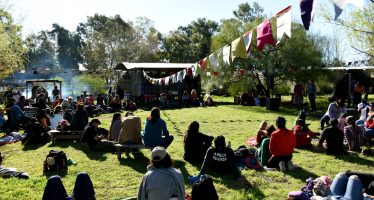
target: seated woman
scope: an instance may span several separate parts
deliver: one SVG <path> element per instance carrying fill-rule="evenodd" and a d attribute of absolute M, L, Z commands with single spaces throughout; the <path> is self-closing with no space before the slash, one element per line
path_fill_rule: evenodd
<path fill-rule="evenodd" d="M 207 150 L 211 145 L 214 138 L 215 137 L 209 136 L 199 132 L 199 124 L 197 121 L 193 121 L 189 126 L 188 129 L 185 134 L 184 139 L 184 160 L 188 161 L 189 162 L 199 162 L 203 161 Z"/>
<path fill-rule="evenodd" d="M 271 134 L 277 129 L 272 125 L 271 126 L 267 128 L 266 132 L 267 132 L 268 137 L 264 138 L 260 144 L 260 146 L 258 150 L 258 154 L 257 156 L 258 160 L 261 164 L 262 166 L 266 166 L 267 163 L 271 156 L 269 148 L 270 138 Z"/>
<path fill-rule="evenodd" d="M 52 117 L 50 120 L 51 125 L 50 126 L 52 130 L 56 130 L 59 123 L 59 122 L 63 120 L 63 118 L 62 107 L 58 105 L 58 106 L 55 107 L 53 116 Z"/>
<path fill-rule="evenodd" d="M 167 129 L 165 121 L 160 118 L 160 109 L 156 107 L 155 107 L 153 108 L 152 108 L 150 116 L 148 116 L 145 122 L 145 126 L 143 132 L 142 130 L 142 135 L 145 147 L 146 146 L 153 147 L 158 146 L 162 146 L 166 148 L 170 145 L 174 138 L 172 135 L 170 135 L 168 130 Z"/>
<path fill-rule="evenodd" d="M 190 104 L 190 95 L 189 95 L 187 90 L 186 89 L 183 93 L 182 98 L 182 104 L 185 106 L 189 106 Z"/>
<path fill-rule="evenodd" d="M 136 110 L 137 110 L 136 104 L 132 101 L 128 99 L 127 101 L 126 99 L 126 103 L 124 109 L 127 111 L 132 111 L 132 112 Z"/>
<path fill-rule="evenodd" d="M 31 118 L 29 122 L 26 124 L 24 133 L 27 133 L 26 137 L 22 139 L 22 144 L 26 145 L 27 144 L 32 144 L 36 143 L 49 142 L 50 140 L 50 136 L 47 132 L 47 130 L 43 128 L 37 120 L 38 119 L 34 117 L 32 118 Z"/>
<path fill-rule="evenodd" d="M 138 195 L 137 199 L 141 200 L 146 199 L 173 199 L 184 200 L 185 191 L 184 190 L 184 179 L 182 173 L 178 170 L 173 167 L 173 162 L 170 156 L 166 150 L 162 147 L 155 147 L 152 151 L 151 160 L 151 164 L 147 168 L 147 172 L 144 176 L 139 188 Z"/>
<path fill-rule="evenodd" d="M 50 127 L 51 123 L 50 119 L 47 115 L 47 111 L 45 109 L 41 109 L 43 110 L 40 110 L 36 117 L 38 121 L 43 128 L 48 131 L 52 129 Z"/>
<path fill-rule="evenodd" d="M 346 199 L 357 200 L 362 199 L 366 197 L 372 198 L 374 194 L 374 175 L 365 173 L 346 171 L 348 172 L 337 174 L 332 182 L 330 186 L 330 194 L 326 197 L 331 197 L 334 199 Z"/>
<path fill-rule="evenodd" d="M 373 107 L 371 107 L 369 112 L 368 115 L 367 119 L 365 123 L 365 134 L 368 140 L 371 141 L 374 137 L 374 112 L 372 111 Z"/>
<path fill-rule="evenodd" d="M 347 119 L 348 127 L 347 125 L 344 129 L 344 134 L 346 139 L 345 144 L 348 148 L 349 151 L 352 151 L 361 152 L 361 146 L 366 145 L 367 145 L 367 142 L 364 133 L 365 132 L 364 128 L 360 126 L 356 126 L 355 121 L 356 121 L 353 116 L 348 116 Z"/>
<path fill-rule="evenodd" d="M 191 92 L 190 97 L 192 106 L 199 106 L 199 99 L 196 89 L 192 89 Z"/>
<path fill-rule="evenodd" d="M 104 140 L 102 139 L 106 139 L 108 135 L 108 131 L 102 128 L 98 128 L 101 123 L 98 119 L 92 119 L 84 131 L 83 138 L 83 142 L 85 142 L 92 150 L 110 152 L 115 152 L 116 150 L 114 147 L 114 143 L 110 141 Z"/>
<path fill-rule="evenodd" d="M 115 95 L 111 100 L 109 103 L 109 108 L 110 106 L 109 112 L 113 113 L 116 112 L 120 112 L 121 108 L 121 101 L 118 95 Z"/>
<path fill-rule="evenodd" d="M 110 129 L 109 133 L 108 138 L 109 141 L 113 141 L 117 142 L 118 140 L 119 135 L 121 131 L 121 123 L 122 123 L 121 119 L 121 115 L 120 113 L 117 113 L 113 114 L 113 115 L 110 127 Z"/>
<path fill-rule="evenodd" d="M 121 126 L 121 131 L 119 135 L 118 142 L 118 143 L 123 144 L 142 144 L 141 133 L 141 121 L 139 117 L 134 115 L 131 111 L 127 112 Z M 137 149 L 132 149 L 131 148 L 132 152 L 136 152 L 139 150 Z M 127 149 L 126 151 L 127 155 L 129 153 L 129 149 Z"/>
<path fill-rule="evenodd" d="M 265 121 L 263 121 L 260 126 L 258 131 L 257 134 L 256 138 L 257 146 L 261 145 L 261 144 L 263 140 L 264 139 L 269 137 L 267 131 L 267 122 Z"/>
<path fill-rule="evenodd" d="M 215 104 L 211 96 L 209 95 L 204 103 L 206 107 L 207 106 L 214 106 Z"/>

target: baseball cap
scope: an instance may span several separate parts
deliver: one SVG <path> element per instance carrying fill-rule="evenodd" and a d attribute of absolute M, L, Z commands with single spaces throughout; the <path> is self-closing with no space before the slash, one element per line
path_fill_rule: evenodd
<path fill-rule="evenodd" d="M 164 147 L 156 146 L 158 147 L 155 147 L 152 151 L 152 156 L 151 156 L 153 161 L 159 161 L 163 159 L 164 159 L 167 154 L 167 153 Z"/>

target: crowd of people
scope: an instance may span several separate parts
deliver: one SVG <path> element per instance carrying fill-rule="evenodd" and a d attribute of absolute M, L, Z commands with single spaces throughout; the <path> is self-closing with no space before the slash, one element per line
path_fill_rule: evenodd
<path fill-rule="evenodd" d="M 174 136 L 169 132 L 166 122 L 161 118 L 160 108 L 153 107 L 144 122 L 144 129 L 142 125 L 141 118 L 135 115 L 136 106 L 132 103 L 121 104 L 122 92 L 117 93 L 109 98 L 107 103 L 101 94 L 96 99 L 91 95 L 84 94 L 75 100 L 71 97 L 62 100 L 57 96 L 50 106 L 47 102 L 44 94 L 40 93 L 34 105 L 38 108 L 37 114 L 31 118 L 25 115 L 22 108 L 14 98 L 9 98 L 5 107 L 9 119 L 1 124 L 8 129 L 16 130 L 23 127 L 27 134 L 22 141 L 25 145 L 33 143 L 48 142 L 50 138 L 48 131 L 56 129 L 61 131 L 72 130 L 79 130 L 83 132 L 82 141 L 93 151 L 115 152 L 114 144 L 141 144 L 153 149 L 149 165 L 139 188 L 138 199 L 184 199 L 185 191 L 183 174 L 175 168 L 171 156 L 166 150 L 174 140 Z M 275 126 L 263 121 L 259 128 L 255 139 L 257 146 L 256 158 L 266 170 L 292 171 L 301 167 L 292 163 L 294 148 L 313 148 L 312 139 L 321 136 L 317 145 L 325 150 L 327 154 L 338 155 L 343 154 L 349 151 L 361 152 L 363 146 L 370 147 L 373 138 L 374 128 L 374 105 L 368 103 L 364 100 L 357 105 L 361 117 L 357 120 L 352 116 L 348 116 L 343 100 L 338 99 L 329 105 L 327 111 L 321 119 L 321 134 L 311 131 L 307 122 L 307 113 L 303 108 L 300 112 L 291 129 L 286 128 L 286 119 L 279 115 L 275 121 Z M 183 157 L 185 161 L 200 165 L 199 175 L 215 173 L 220 174 L 230 173 L 241 183 L 248 187 L 252 186 L 241 173 L 236 155 L 224 136 L 220 135 L 215 137 L 200 133 L 200 125 L 197 121 L 193 121 L 185 132 L 183 142 L 184 152 Z M 52 196 L 56 195 L 53 191 L 61 192 L 66 196 L 60 177 L 54 176 L 49 178 L 44 194 L 43 199 L 48 199 Z M 100 127 L 101 121 L 97 118 L 93 118 L 98 109 L 109 110 L 113 113 L 111 122 L 108 130 Z M 195 90 L 189 95 L 185 92 L 182 99 L 186 104 L 195 104 L 200 102 Z M 77 183 L 82 181 L 86 184 L 93 186 L 87 173 L 77 175 Z M 139 153 L 139 149 L 126 149 L 126 155 Z M 214 105 L 212 98 L 208 95 L 205 102 L 206 106 Z M 82 188 L 76 185 L 73 196 L 82 193 Z M 89 187 L 90 192 L 83 195 L 94 196 L 93 187 Z M 313 98 L 313 86 L 311 86 L 309 99 Z M 120 112 L 124 107 L 126 112 L 123 118 Z M 245 105 L 252 104 L 250 100 L 244 101 Z M 348 182 L 352 179 L 342 177 Z M 60 94 L 56 90 L 53 94 Z M 312 105 L 312 112 L 316 107 Z"/>

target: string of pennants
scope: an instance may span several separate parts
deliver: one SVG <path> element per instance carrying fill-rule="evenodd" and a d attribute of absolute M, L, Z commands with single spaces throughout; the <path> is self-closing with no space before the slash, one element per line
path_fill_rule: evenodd
<path fill-rule="evenodd" d="M 256 69 L 250 70 L 240 69 L 236 69 L 232 71 L 225 71 L 235 59 L 236 57 L 246 59 L 250 56 L 250 52 L 252 37 L 254 30 L 250 30 L 233 41 L 229 44 L 220 49 L 201 60 L 191 67 L 178 72 L 170 76 L 162 78 L 153 78 L 148 76 L 144 70 L 143 75 L 151 84 L 158 85 L 167 85 L 183 81 L 186 76 L 195 77 L 197 74 L 216 77 L 219 76 L 233 76 L 254 75 L 255 72 L 261 74 L 261 72 Z M 270 20 L 269 18 L 256 27 L 257 35 L 257 48 L 260 53 L 264 49 L 265 45 L 269 45 L 274 46 L 280 43 L 284 35 L 287 35 L 291 39 L 291 11 L 292 7 L 288 6 L 275 15 L 276 19 L 277 37 L 277 41 L 274 40 Z M 309 30 L 310 23 L 313 19 L 317 0 L 300 0 L 301 18 L 305 29 Z M 363 7 L 363 0 L 333 0 L 335 12 L 335 20 L 338 18 L 347 4 L 352 4 L 358 7 Z M 302 70 L 309 70 L 321 68 L 316 66 L 308 66 L 304 67 L 285 69 L 273 69 L 273 72 L 277 73 L 294 72 Z"/>

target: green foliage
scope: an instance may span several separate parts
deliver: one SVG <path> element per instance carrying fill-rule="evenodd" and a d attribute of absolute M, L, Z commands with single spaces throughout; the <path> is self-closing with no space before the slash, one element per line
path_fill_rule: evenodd
<path fill-rule="evenodd" d="M 53 24 L 52 27 L 53 27 L 52 31 L 49 32 L 50 37 L 56 41 L 57 46 L 57 50 L 56 50 L 58 62 L 61 69 L 78 69 L 80 65 L 77 65 L 83 61 L 83 59 L 81 53 L 82 45 L 81 36 L 76 33 L 72 33 L 68 30 L 61 26 L 57 24 Z"/>
<path fill-rule="evenodd" d="M 15 23 L 14 22 L 12 17 L 10 13 L 4 9 L 0 7 L 0 79 L 5 78 L 18 69 L 23 69 L 24 67 L 26 49 L 23 46 L 21 35 L 21 26 Z"/>
<path fill-rule="evenodd" d="M 244 23 L 252 22 L 257 19 L 264 18 L 265 16 L 263 12 L 264 12 L 264 9 L 259 3 L 255 2 L 254 1 L 252 5 L 247 4 L 249 3 L 247 2 L 239 5 L 238 10 L 234 10 L 233 13 L 235 17 L 239 20 Z"/>
<path fill-rule="evenodd" d="M 172 32 L 168 35 L 163 38 L 163 42 L 161 48 L 161 58 L 170 62 L 180 62 L 195 63 L 199 59 L 206 57 L 209 53 L 211 48 L 211 38 L 215 33 L 218 27 L 217 23 L 214 21 L 208 20 L 204 18 L 200 18 L 186 26 L 180 26 L 177 30 Z"/>
<path fill-rule="evenodd" d="M 105 80 L 96 74 L 85 74 L 87 75 L 82 75 L 74 78 L 72 82 L 72 85 L 77 86 L 79 86 L 78 87 L 83 85 L 83 86 L 87 87 L 85 90 L 89 91 L 94 94 L 105 92 L 106 88 L 105 87 L 106 85 Z"/>
<path fill-rule="evenodd" d="M 0 178 L 1 199 L 13 200 L 24 199 L 34 200 L 41 199 L 47 180 L 53 173 L 42 175 L 42 163 L 50 149 L 56 149 L 63 150 L 67 156 L 77 162 L 77 165 L 70 165 L 67 173 L 57 173 L 62 177 L 62 181 L 69 195 L 73 189 L 77 173 L 82 172 L 88 172 L 92 180 L 95 190 L 97 199 L 121 199 L 136 196 L 151 155 L 150 150 L 141 150 L 140 154 L 127 157 L 122 153 L 122 159 L 117 160 L 117 154 L 94 152 L 78 141 L 63 141 L 59 140 L 54 143 L 24 146 L 19 143 L 9 144 L 1 146 L 1 152 L 5 157 L 3 165 L 7 167 L 15 167 L 20 171 L 26 171 L 31 176 L 27 181 L 14 178 L 8 179 Z M 181 171 L 184 176 L 186 192 L 190 194 L 192 189 L 187 180 L 188 175 L 196 175 L 199 171 L 201 164 L 191 164 L 183 160 L 183 135 L 192 121 L 199 121 L 201 132 L 213 136 L 224 135 L 227 141 L 231 142 L 233 148 L 246 144 L 247 137 L 256 135 L 258 127 L 263 120 L 267 120 L 270 125 L 275 124 L 275 119 L 279 114 L 287 119 L 287 127 L 291 128 L 298 113 L 298 109 L 288 109 L 281 107 L 279 112 L 269 111 L 262 107 L 245 107 L 238 105 L 233 105 L 233 97 L 212 96 L 214 100 L 219 105 L 215 107 L 202 107 L 162 110 L 161 117 L 165 120 L 170 133 L 174 135 L 174 141 L 168 148 L 171 158 L 175 160 L 175 167 Z M 316 147 L 309 150 L 297 149 L 293 155 L 293 162 L 301 166 L 300 170 L 284 173 L 276 171 L 268 171 L 242 170 L 242 174 L 255 186 L 250 189 L 243 189 L 231 174 L 224 175 L 213 173 L 208 174 L 213 177 L 215 187 L 221 199 L 246 200 L 251 199 L 256 200 L 260 199 L 273 200 L 286 199 L 288 192 L 298 190 L 305 185 L 305 180 L 310 177 L 328 176 L 332 178 L 338 173 L 349 169 L 362 172 L 373 172 L 374 158 L 360 155 L 331 156 L 320 152 Z M 319 117 L 323 115 L 328 104 L 326 96 L 318 96 L 317 100 L 318 112 L 308 115 L 307 122 L 311 130 L 316 131 L 319 126 Z M 109 129 L 112 114 L 100 115 L 101 127 Z M 140 109 L 135 112 L 143 121 L 150 112 Z M 282 96 L 282 100 L 291 98 Z"/>
<path fill-rule="evenodd" d="M 41 31 L 38 35 L 34 34 L 30 35 L 26 38 L 26 44 L 28 48 L 28 56 L 27 69 L 31 70 L 34 68 L 48 68 L 52 69 L 56 67 L 56 48 L 51 39 L 46 31 Z"/>
<path fill-rule="evenodd" d="M 289 84 L 285 82 L 281 84 L 275 86 L 274 90 L 274 94 L 280 94 L 285 95 L 290 94 L 291 90 L 291 88 Z"/>

